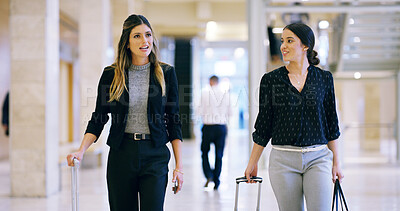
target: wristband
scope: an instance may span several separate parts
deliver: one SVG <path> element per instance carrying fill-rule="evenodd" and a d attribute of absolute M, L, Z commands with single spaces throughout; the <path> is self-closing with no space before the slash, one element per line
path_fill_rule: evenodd
<path fill-rule="evenodd" d="M 183 172 L 177 169 L 175 169 L 173 170 L 179 173 L 184 174 Z"/>

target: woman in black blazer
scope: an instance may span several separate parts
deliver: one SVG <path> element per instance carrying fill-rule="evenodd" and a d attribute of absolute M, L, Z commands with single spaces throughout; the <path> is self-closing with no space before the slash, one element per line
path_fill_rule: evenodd
<path fill-rule="evenodd" d="M 111 127 L 107 142 L 110 147 L 107 165 L 107 181 L 109 201 L 111 211 L 141 210 L 148 211 L 162 211 L 163 207 L 168 174 L 168 165 L 171 153 L 165 144 L 171 141 L 175 159 L 175 167 L 173 174 L 172 182 L 177 183 L 176 192 L 181 190 L 183 182 L 181 155 L 181 143 L 182 139 L 178 100 L 178 87 L 176 75 L 173 67 L 158 60 L 158 50 L 151 26 L 145 16 L 133 14 L 125 20 L 121 37 L 118 46 L 117 58 L 114 64 L 105 68 L 99 82 L 96 107 L 89 122 L 81 145 L 77 152 L 72 153 L 67 156 L 68 166 L 73 166 L 73 158 L 82 159 L 84 153 L 92 143 L 96 142 L 109 118 L 108 114 L 111 113 Z"/>

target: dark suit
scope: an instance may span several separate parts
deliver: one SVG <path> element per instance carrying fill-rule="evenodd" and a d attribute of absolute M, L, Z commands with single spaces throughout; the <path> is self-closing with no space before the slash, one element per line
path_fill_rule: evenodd
<path fill-rule="evenodd" d="M 162 97 L 161 87 L 155 77 L 154 68 L 153 63 L 150 68 L 149 90 L 148 94 L 147 113 L 151 138 L 149 141 L 135 141 L 124 137 L 129 105 L 129 94 L 125 89 L 119 101 L 108 102 L 110 95 L 109 91 L 114 75 L 114 68 L 110 66 L 105 68 L 99 82 L 96 107 L 88 124 L 86 132 L 99 137 L 105 125 L 109 118 L 107 113 L 111 113 L 111 118 L 112 122 L 107 142 L 110 147 L 107 169 L 107 179 L 109 194 L 110 207 L 112 211 L 119 210 L 138 210 L 138 192 L 140 195 L 141 205 L 141 210 L 157 211 L 162 210 L 167 182 L 168 164 L 170 153 L 166 146 L 166 142 L 178 139 L 182 140 L 178 100 L 178 87 L 176 75 L 173 67 L 166 64 L 162 65 L 166 87 L 166 95 Z M 126 75 L 126 87 L 129 87 L 127 73 Z"/>

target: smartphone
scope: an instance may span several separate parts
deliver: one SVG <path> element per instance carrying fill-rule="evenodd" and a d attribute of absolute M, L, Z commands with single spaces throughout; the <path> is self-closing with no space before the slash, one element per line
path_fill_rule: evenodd
<path fill-rule="evenodd" d="M 178 186 L 177 188 L 178 184 L 178 183 L 176 179 L 174 183 L 173 181 L 173 187 L 172 189 L 174 193 L 175 195 L 177 191 Z"/>

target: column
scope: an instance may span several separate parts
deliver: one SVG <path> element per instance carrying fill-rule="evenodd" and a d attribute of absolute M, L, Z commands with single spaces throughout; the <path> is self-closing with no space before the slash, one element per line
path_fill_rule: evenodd
<path fill-rule="evenodd" d="M 265 7 L 262 0 L 248 0 L 247 3 L 248 25 L 249 58 L 248 62 L 249 62 L 249 112 L 249 136 L 251 140 L 251 134 L 254 129 L 254 125 L 258 112 L 258 98 L 259 86 L 261 78 L 266 71 L 266 49 L 265 45 L 266 37 L 266 16 L 264 11 Z M 250 144 L 252 145 L 252 141 Z"/>
<path fill-rule="evenodd" d="M 400 163 L 400 71 L 397 71 L 396 78 L 396 117 L 395 125 L 396 137 L 396 159 L 397 163 Z"/>
<path fill-rule="evenodd" d="M 126 18 L 131 14 L 133 14 L 133 8 L 132 4 L 133 0 L 111 0 L 112 4 L 111 5 L 112 15 L 111 13 L 112 20 L 111 24 L 112 30 L 112 35 L 114 54 L 114 58 L 116 58 L 116 56 L 118 48 L 118 44 L 122 31 L 123 24 Z"/>
<path fill-rule="evenodd" d="M 129 12 L 131 13 L 143 15 L 147 18 L 147 15 L 145 11 L 145 4 L 146 0 L 127 0 L 129 5 Z M 151 20 L 149 20 L 150 22 L 151 24 Z"/>
<path fill-rule="evenodd" d="M 381 119 L 380 110 L 380 102 L 381 102 L 379 82 L 373 81 L 365 83 L 364 88 L 365 92 L 364 99 L 364 123 L 368 125 L 369 124 L 373 124 L 378 126 L 374 127 L 367 127 L 362 129 L 362 134 L 360 144 L 361 149 L 364 150 L 378 151 L 379 153 L 380 147 L 380 129 L 379 124 Z"/>
<path fill-rule="evenodd" d="M 52 0 L 38 0 L 32 1 L 10 0 L 10 21 L 11 71 L 11 79 L 10 106 L 11 110 L 10 165 L 11 195 L 18 197 L 45 197 L 57 192 L 59 187 L 59 156 L 58 152 L 59 134 L 58 122 L 59 58 L 59 2 Z"/>
<path fill-rule="evenodd" d="M 112 35 L 114 54 L 114 59 L 116 56 L 117 51 L 118 47 L 118 44 L 122 31 L 123 24 L 125 20 L 129 15 L 134 14 L 143 14 L 143 10 L 144 5 L 143 0 L 111 0 L 111 5 L 112 15 L 111 13 L 112 20 L 111 24 L 112 30 Z"/>
<path fill-rule="evenodd" d="M 248 51 L 249 59 L 248 58 L 249 66 L 248 82 L 249 92 L 249 145 L 250 145 L 249 149 L 251 149 L 253 144 L 252 137 L 252 133 L 254 130 L 254 125 L 258 112 L 259 98 L 258 100 L 259 92 L 259 87 L 261 78 L 266 71 L 266 47 L 265 45 L 267 37 L 266 34 L 266 21 L 265 6 L 262 0 L 247 0 L 248 28 L 248 37 L 249 47 Z M 267 162 L 268 156 L 263 156 L 260 160 L 260 166 L 265 167 Z M 263 154 L 267 154 L 265 151 Z"/>
<path fill-rule="evenodd" d="M 111 40 L 110 17 L 110 0 L 80 0 L 80 7 L 79 30 L 79 35 L 80 85 L 81 94 L 80 111 L 81 117 L 80 134 L 79 143 L 81 141 L 92 113 L 94 111 L 97 93 L 97 86 L 104 67 L 112 64 L 112 50 L 110 47 L 112 40 Z M 102 134 L 100 137 L 99 142 L 90 147 L 84 158 L 82 163 L 85 167 L 86 163 L 90 165 L 98 163 L 90 163 L 90 161 L 98 161 L 97 156 L 93 157 L 90 155 L 97 155 L 103 151 L 104 143 L 101 143 L 108 134 L 108 127 L 105 127 Z"/>

